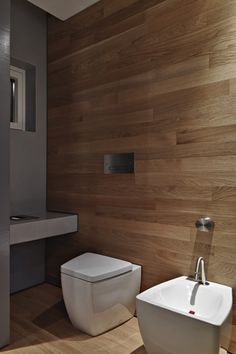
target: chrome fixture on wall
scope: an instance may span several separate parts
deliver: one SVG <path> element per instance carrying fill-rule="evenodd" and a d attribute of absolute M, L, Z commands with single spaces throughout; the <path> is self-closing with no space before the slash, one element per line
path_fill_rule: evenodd
<path fill-rule="evenodd" d="M 209 217 L 200 217 L 196 222 L 195 224 L 197 229 L 200 231 L 204 232 L 208 232 L 213 230 L 214 228 L 214 221 Z"/>

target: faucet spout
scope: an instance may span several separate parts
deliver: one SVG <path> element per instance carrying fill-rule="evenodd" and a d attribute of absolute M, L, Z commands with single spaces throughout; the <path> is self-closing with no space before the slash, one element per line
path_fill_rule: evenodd
<path fill-rule="evenodd" d="M 201 282 L 204 286 L 205 285 L 207 284 L 206 277 L 205 269 L 205 265 L 203 257 L 199 257 L 197 260 L 196 264 L 194 280 L 197 282 Z"/>

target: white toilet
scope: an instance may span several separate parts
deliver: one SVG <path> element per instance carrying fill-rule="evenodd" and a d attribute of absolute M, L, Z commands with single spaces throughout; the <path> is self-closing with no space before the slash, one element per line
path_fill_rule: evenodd
<path fill-rule="evenodd" d="M 82 331 L 90 335 L 95 336 L 111 329 L 123 323 L 133 317 L 135 310 L 135 303 L 136 295 L 140 292 L 141 274 L 141 266 L 132 264 L 125 261 L 113 258 L 92 253 L 86 253 L 69 261 L 61 266 L 61 276 L 63 295 L 66 308 L 70 319 L 73 325 Z"/>

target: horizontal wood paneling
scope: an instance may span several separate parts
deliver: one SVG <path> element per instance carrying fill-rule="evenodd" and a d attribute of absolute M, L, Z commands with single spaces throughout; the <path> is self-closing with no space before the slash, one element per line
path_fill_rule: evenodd
<path fill-rule="evenodd" d="M 70 258 L 86 251 L 92 251 L 129 260 L 143 265 L 143 289 L 182 274 L 192 274 L 197 256 L 204 256 L 207 264 L 207 275 L 210 280 L 236 287 L 236 36 L 236 2 L 229 0 L 120 0 L 102 0 L 92 7 L 63 23 L 49 16 L 48 34 L 48 208 L 78 213 L 80 217 L 80 232 L 70 237 L 58 237 L 47 242 L 47 277 L 56 282 L 59 278 L 59 265 Z M 103 154 L 116 152 L 135 152 L 135 175 L 103 175 Z M 193 226 L 200 215 L 209 215 L 215 220 L 215 231 L 210 234 L 200 234 Z M 231 351 L 236 353 L 236 312 L 235 308 L 233 341 Z"/>

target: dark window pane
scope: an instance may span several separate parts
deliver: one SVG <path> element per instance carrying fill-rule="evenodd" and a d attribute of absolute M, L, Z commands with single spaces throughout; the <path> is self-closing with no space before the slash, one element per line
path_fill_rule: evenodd
<path fill-rule="evenodd" d="M 16 80 L 12 78 L 10 80 L 11 95 L 10 108 L 10 122 L 15 122 L 16 119 L 15 114 L 15 110 L 16 94 Z"/>

